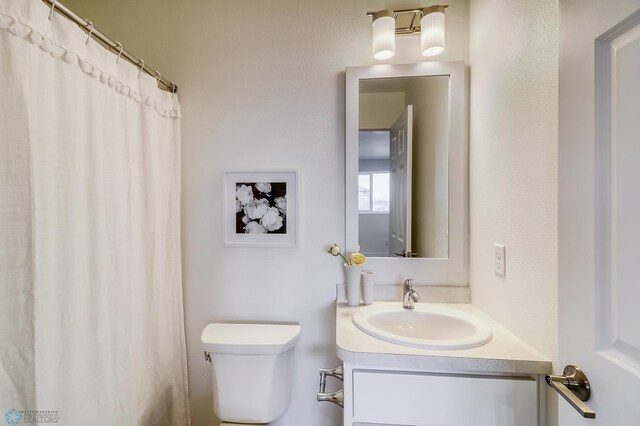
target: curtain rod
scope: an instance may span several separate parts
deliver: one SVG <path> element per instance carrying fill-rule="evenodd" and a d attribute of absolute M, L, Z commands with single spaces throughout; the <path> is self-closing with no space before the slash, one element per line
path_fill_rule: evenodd
<path fill-rule="evenodd" d="M 51 6 L 51 10 L 57 12 L 65 17 L 75 23 L 92 37 L 100 41 L 108 46 L 110 50 L 114 50 L 119 53 L 121 57 L 139 68 L 146 73 L 156 78 L 158 82 L 164 86 L 169 91 L 173 93 L 177 92 L 177 86 L 173 82 L 163 78 L 159 72 L 144 64 L 143 60 L 133 55 L 123 48 L 122 44 L 114 41 L 95 28 L 91 22 L 82 18 L 65 6 L 56 0 L 43 0 L 47 5 Z"/>

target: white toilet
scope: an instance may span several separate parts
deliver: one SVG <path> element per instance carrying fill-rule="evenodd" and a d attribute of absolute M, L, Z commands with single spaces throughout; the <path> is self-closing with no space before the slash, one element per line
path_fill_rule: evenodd
<path fill-rule="evenodd" d="M 291 395 L 292 378 L 291 359 L 301 329 L 301 325 L 225 323 L 211 323 L 206 326 L 201 335 L 201 340 L 208 360 L 210 356 L 213 367 L 214 409 L 217 417 L 223 422 L 220 426 L 230 423 L 235 424 L 267 424 L 281 416 L 289 406 Z"/>

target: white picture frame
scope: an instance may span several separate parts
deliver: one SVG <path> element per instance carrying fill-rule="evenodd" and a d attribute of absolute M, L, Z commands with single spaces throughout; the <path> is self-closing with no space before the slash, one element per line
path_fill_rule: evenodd
<path fill-rule="evenodd" d="M 225 208 L 225 247 L 297 247 L 299 242 L 299 169 L 279 169 L 273 170 L 265 169 L 263 170 L 225 170 L 225 179 L 224 204 Z"/>

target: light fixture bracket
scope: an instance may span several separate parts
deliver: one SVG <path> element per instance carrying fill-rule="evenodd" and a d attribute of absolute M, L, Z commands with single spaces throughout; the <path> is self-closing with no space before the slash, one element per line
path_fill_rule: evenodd
<path fill-rule="evenodd" d="M 435 5 L 424 8 L 393 10 L 386 9 L 375 12 L 368 12 L 366 16 L 370 16 L 374 20 L 384 16 L 393 16 L 396 22 L 395 35 L 410 35 L 419 34 L 421 30 L 420 21 L 423 16 L 435 12 L 443 12 L 449 5 Z"/>

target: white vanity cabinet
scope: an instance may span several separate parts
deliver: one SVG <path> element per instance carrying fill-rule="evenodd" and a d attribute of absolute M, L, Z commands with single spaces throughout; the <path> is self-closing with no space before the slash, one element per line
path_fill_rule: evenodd
<path fill-rule="evenodd" d="M 346 306 L 344 302 L 338 302 L 336 313 L 336 351 L 343 364 L 343 392 L 344 426 L 546 426 L 546 384 L 543 377 L 551 372 L 551 362 L 521 340 L 470 304 L 447 304 L 447 306 L 475 315 L 488 323 L 494 333 L 489 343 L 476 347 L 457 350 L 436 350 L 415 348 L 387 342 L 364 333 L 354 325 L 352 318 L 359 308 Z"/>
<path fill-rule="evenodd" d="M 541 382 L 537 376 L 501 376 L 431 373 L 427 372 L 366 368 L 344 363 L 344 426 L 369 425 L 444 426 L 541 426 L 540 415 L 542 408 L 539 401 Z"/>

